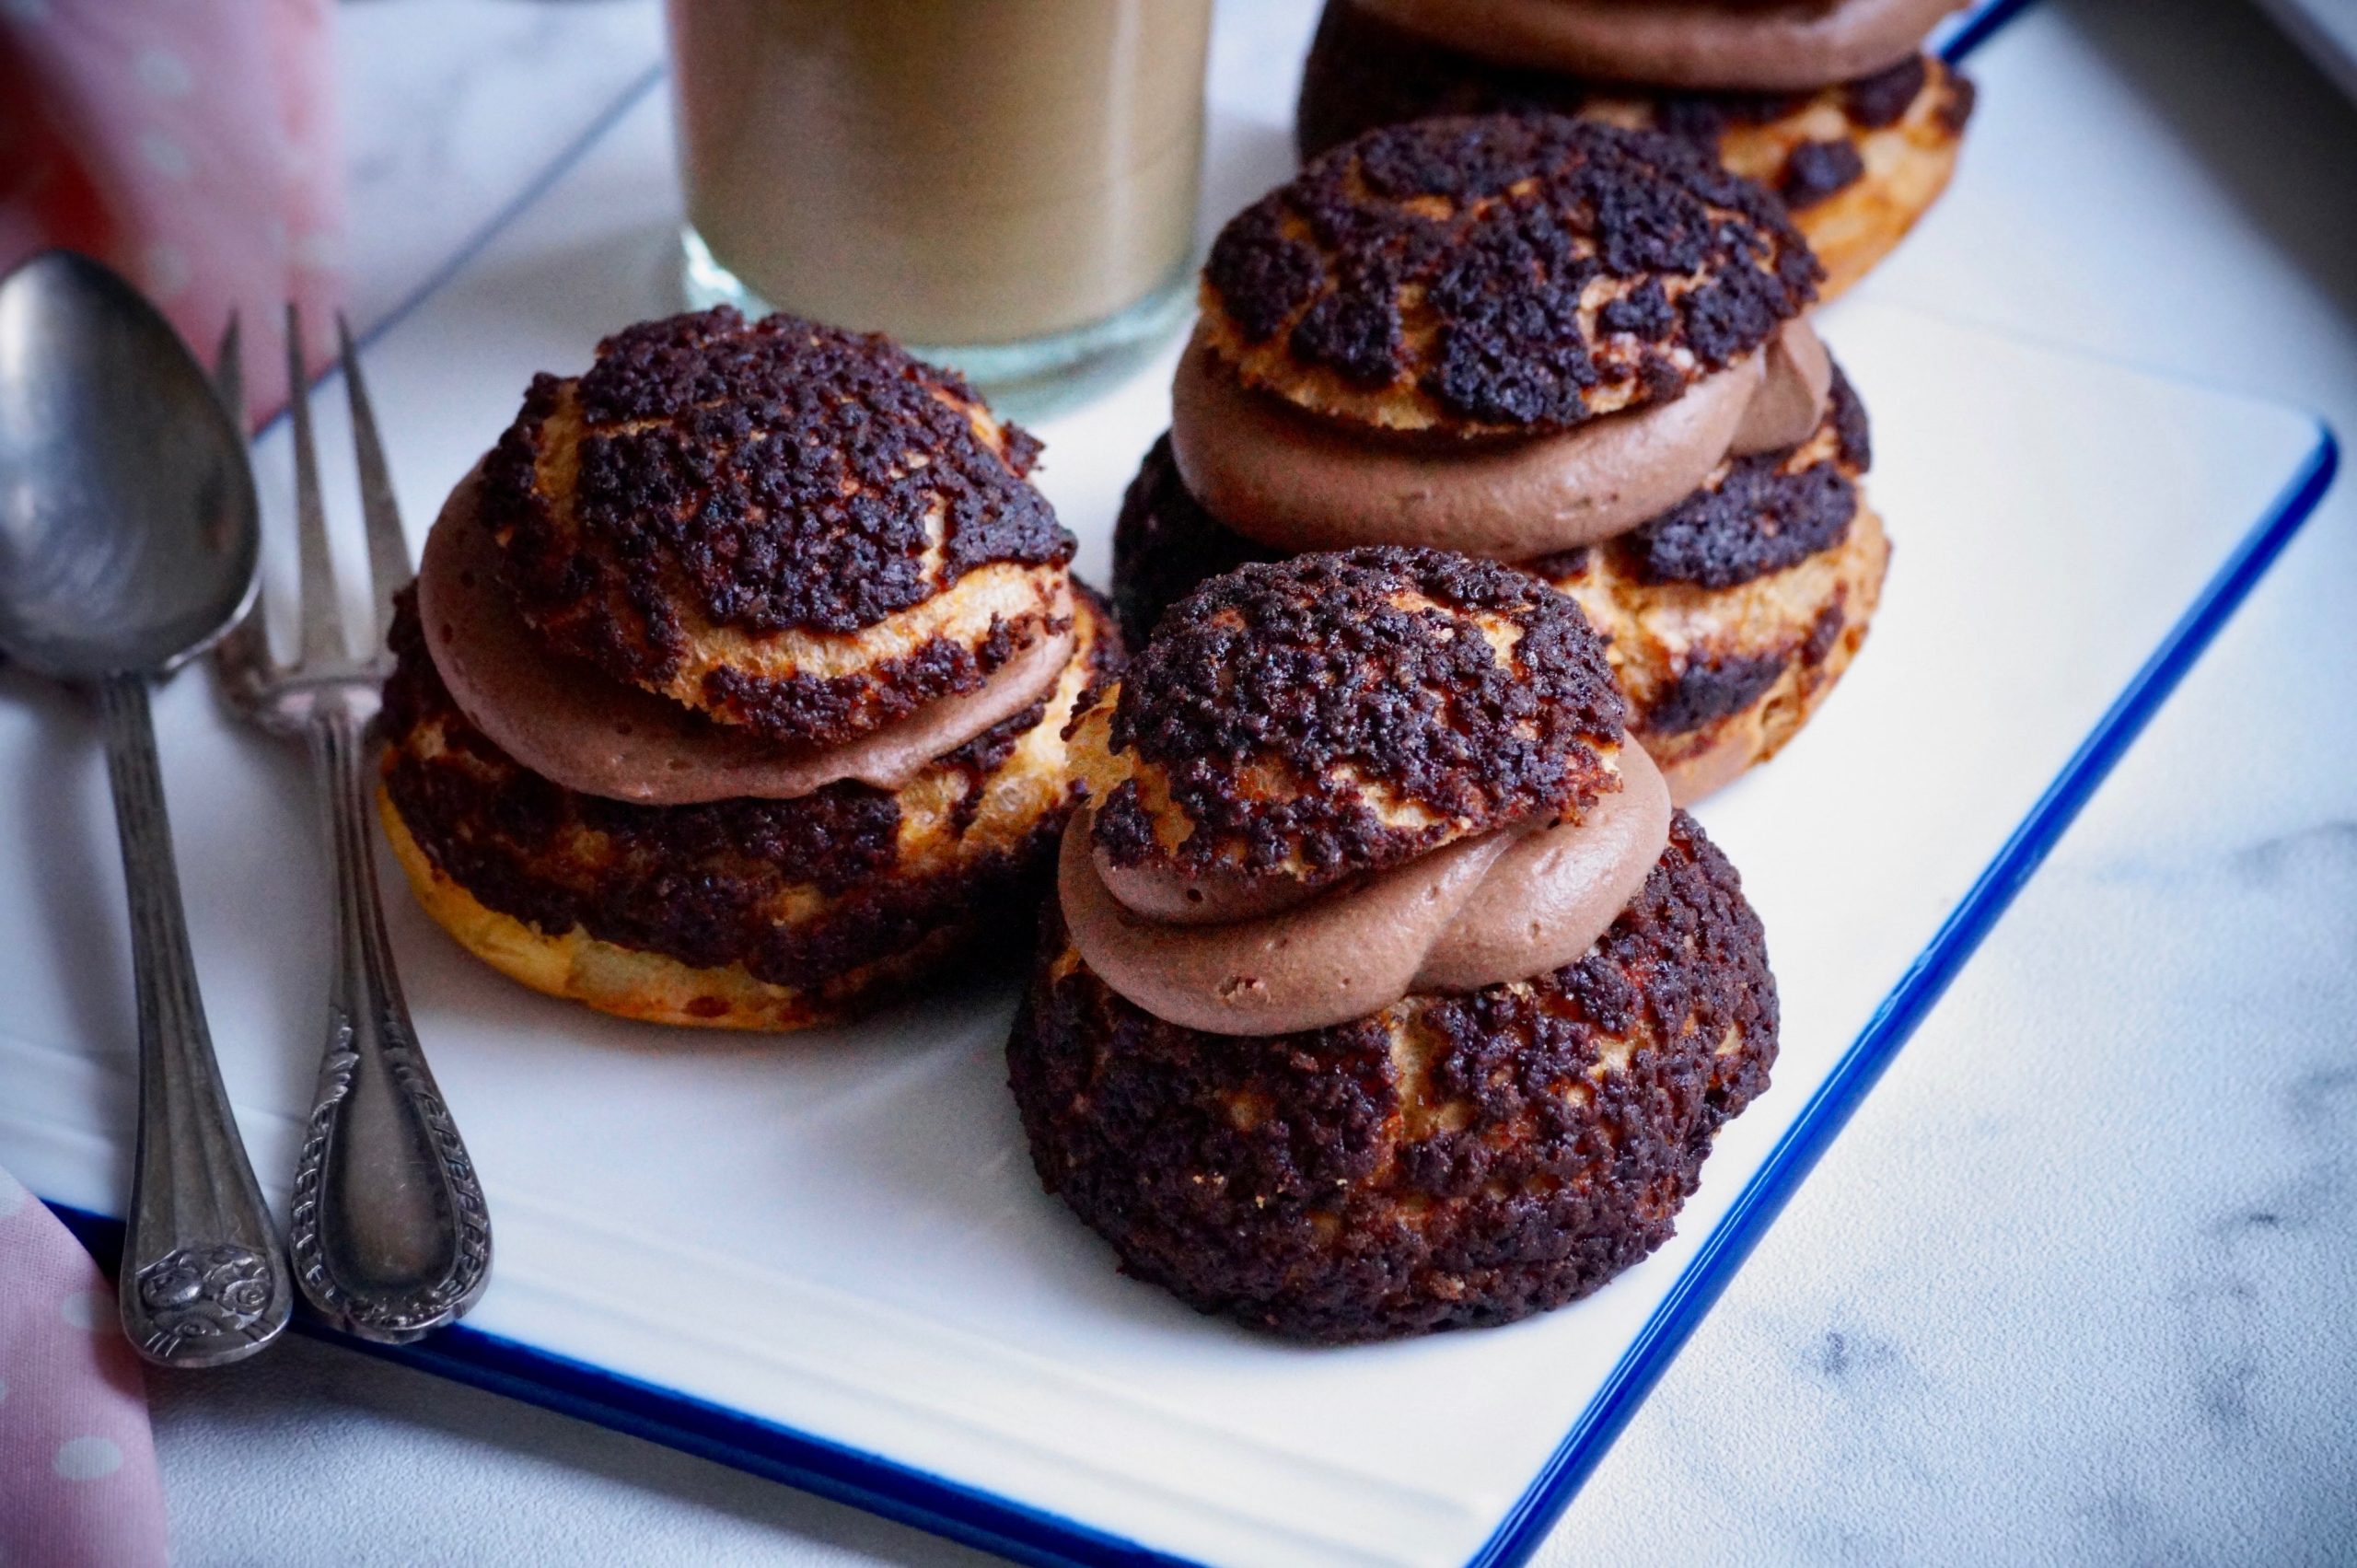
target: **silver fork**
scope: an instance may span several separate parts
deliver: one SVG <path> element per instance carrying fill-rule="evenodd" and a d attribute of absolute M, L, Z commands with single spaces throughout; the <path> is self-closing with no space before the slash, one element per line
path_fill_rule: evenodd
<path fill-rule="evenodd" d="M 341 361 L 349 399 L 371 580 L 368 656 L 354 657 L 346 642 L 330 550 L 308 405 L 300 317 L 290 303 L 286 321 L 298 526 L 301 653 L 292 666 L 273 661 L 260 600 L 218 647 L 215 664 L 231 703 L 273 735 L 307 739 L 321 796 L 335 881 L 335 942 L 325 1055 L 294 1182 L 289 1242 L 296 1280 L 309 1302 L 336 1326 L 366 1339 L 401 1343 L 457 1318 L 477 1300 L 489 1278 L 491 1242 L 486 1206 L 477 1176 L 419 1047 L 394 968 L 381 912 L 365 767 L 367 728 L 391 661 L 385 648 L 395 592 L 412 574 L 382 447 L 347 325 L 338 317 Z M 223 348 L 224 381 L 238 379 L 235 325 Z"/>

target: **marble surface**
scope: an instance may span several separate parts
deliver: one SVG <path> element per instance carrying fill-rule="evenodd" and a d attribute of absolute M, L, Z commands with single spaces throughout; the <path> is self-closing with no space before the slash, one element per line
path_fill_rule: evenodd
<path fill-rule="evenodd" d="M 529 188 L 533 178 L 588 130 L 605 108 L 633 87 L 650 87 L 662 59 L 662 13 L 656 4 L 519 4 L 466 0 L 400 0 L 391 4 L 345 4 L 337 12 L 340 103 L 349 179 L 352 319 L 362 331 L 385 321 Z"/>
<path fill-rule="evenodd" d="M 2357 1556 L 2357 647 L 2347 612 L 2357 580 L 2357 482 L 2344 481 L 2073 829 L 1840 1140 L 1567 1513 L 1540 1562 L 2344 1562 Z M 2233 0 L 2050 0 L 1999 38 L 1975 67 L 1987 95 L 1961 181 L 1935 219 L 1981 237 L 1969 275 L 1902 253 L 1875 292 L 2136 363 L 2307 404 L 2357 436 L 2357 114 L 2253 11 Z M 190 1563 L 524 1562 L 934 1564 L 978 1558 L 910 1531 L 692 1458 L 305 1341 L 226 1375 L 157 1380 L 154 1404 L 179 1561 Z M 507 5 L 410 0 L 343 8 L 364 319 L 381 316 L 653 61 L 658 31 L 645 4 Z M 514 128 L 499 163 L 456 168 L 442 127 L 470 112 Z"/>

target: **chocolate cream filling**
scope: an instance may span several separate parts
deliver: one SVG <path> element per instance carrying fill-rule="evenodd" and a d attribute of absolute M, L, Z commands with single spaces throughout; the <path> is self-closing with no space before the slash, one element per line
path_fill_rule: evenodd
<path fill-rule="evenodd" d="M 1831 361 L 1807 321 L 1786 322 L 1763 351 L 1700 381 L 1671 401 L 1603 416 L 1560 434 L 1474 439 L 1364 433 L 1307 412 L 1245 386 L 1200 334 L 1182 355 L 1173 384 L 1172 452 L 1189 492 L 1234 532 L 1288 553 L 1381 544 L 1437 547 L 1511 563 L 1599 542 L 1651 520 L 1689 496 L 1728 456 L 1789 448 L 1817 429 L 1830 388 Z"/>
<path fill-rule="evenodd" d="M 1132 913 L 1149 921 L 1179 925 L 1223 924 L 1276 914 L 1306 902 L 1323 890 L 1325 887 L 1285 875 L 1258 875 L 1225 866 L 1214 866 L 1186 876 L 1157 865 L 1122 866 L 1093 843 L 1090 857 L 1097 875 L 1113 899 Z"/>
<path fill-rule="evenodd" d="M 418 581 L 418 610 L 434 662 L 459 711 L 524 768 L 566 788 L 613 799 L 659 806 L 689 805 L 738 797 L 793 799 L 847 778 L 896 792 L 935 759 L 1037 703 L 1051 689 L 1072 656 L 1073 631 L 1040 639 L 992 673 L 977 690 L 928 705 L 907 718 L 832 748 L 797 750 L 726 728 L 656 694 L 626 684 L 546 647 L 497 587 L 498 546 L 477 517 L 480 469 L 456 488 L 427 539 Z M 1073 619 L 1068 596 L 1056 610 L 1057 620 Z"/>
<path fill-rule="evenodd" d="M 1581 958 L 1620 915 L 1666 846 L 1673 810 L 1666 784 L 1641 747 L 1624 744 L 1619 752 L 1621 789 L 1604 796 L 1581 821 L 1461 840 L 1411 863 L 1332 888 L 1275 912 L 1217 923 L 1176 923 L 1140 913 L 1109 889 L 1090 847 L 1094 811 L 1077 814 L 1065 831 L 1059 864 L 1059 895 L 1073 944 L 1091 970 L 1119 994 L 1168 1022 L 1222 1035 L 1266 1036 L 1329 1026 L 1366 1016 L 1412 993 L 1469 991 L 1550 972 Z"/>
<path fill-rule="evenodd" d="M 1968 0 L 1352 0 L 1359 8 L 1405 31 L 1494 64 L 1661 87 L 1804 92 L 1874 74 L 1917 52 L 1934 24 Z"/>

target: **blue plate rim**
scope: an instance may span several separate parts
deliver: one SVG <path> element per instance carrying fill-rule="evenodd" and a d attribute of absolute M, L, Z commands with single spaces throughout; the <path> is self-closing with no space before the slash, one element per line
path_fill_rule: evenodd
<path fill-rule="evenodd" d="M 2267 513 L 2244 537 L 2118 697 L 1891 992 L 1710 1235 L 1571 1430 L 1466 1568 L 1508 1568 L 1526 1562 L 1852 1114 L 2094 793 L 2319 504 L 2339 470 L 2337 436 L 2318 418 L 2316 444 Z M 739 1469 L 1008 1559 L 1054 1568 L 1198 1568 L 1192 1562 L 1054 1513 L 823 1437 L 461 1324 L 399 1347 L 360 1341 L 302 1315 L 295 1326 L 307 1335 Z M 371 344 L 412 315 L 575 166 L 664 78 L 659 65 L 639 75 L 548 165 L 361 337 Z M 2038 0 L 1995 0 L 1964 23 L 1940 52 L 1957 64 Z M 47 1202 L 90 1252 L 110 1267 L 121 1253 L 122 1222 L 70 1205 Z"/>

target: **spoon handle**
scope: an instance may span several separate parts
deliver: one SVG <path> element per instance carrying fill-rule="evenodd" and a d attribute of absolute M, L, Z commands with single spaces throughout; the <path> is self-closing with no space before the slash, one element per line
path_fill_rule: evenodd
<path fill-rule="evenodd" d="M 329 698 L 315 708 L 308 731 L 334 868 L 336 937 L 327 1043 L 295 1183 L 290 1238 L 299 1283 L 312 1304 L 349 1333 L 386 1342 L 404 1342 L 454 1319 L 470 1307 L 488 1283 L 491 1241 L 485 1201 L 473 1167 L 418 1044 L 390 955 L 383 922 L 368 813 L 364 723 L 352 703 Z"/>
<path fill-rule="evenodd" d="M 160 1365 L 192 1367 L 222 1365 L 258 1352 L 283 1331 L 290 1315 L 293 1291 L 276 1233 L 239 1138 L 210 1040 L 190 947 L 144 676 L 107 677 L 99 691 L 109 767 L 129 897 L 140 1047 L 139 1119 L 132 1202 L 118 1289 L 124 1330 L 142 1355 Z"/>

